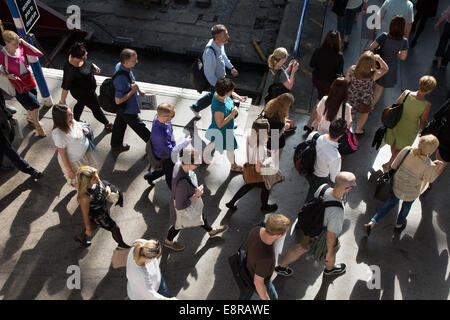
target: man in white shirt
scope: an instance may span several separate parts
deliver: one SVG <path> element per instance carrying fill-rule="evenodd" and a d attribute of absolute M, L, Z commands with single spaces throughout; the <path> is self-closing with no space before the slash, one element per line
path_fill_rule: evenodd
<path fill-rule="evenodd" d="M 389 33 L 389 29 L 390 23 L 392 19 L 395 15 L 401 15 L 405 18 L 406 22 L 405 31 L 405 38 L 409 38 L 409 37 L 414 19 L 413 5 L 411 1 L 407 0 L 386 0 L 383 4 L 379 11 L 381 22 L 381 31 L 384 32 Z"/>
<path fill-rule="evenodd" d="M 313 172 L 310 176 L 306 176 L 310 186 L 307 196 L 306 201 L 310 200 L 319 186 L 330 181 L 334 184 L 336 177 L 340 171 L 341 167 L 341 156 L 338 150 L 338 141 L 345 132 L 347 127 L 347 123 L 345 119 L 340 118 L 331 122 L 329 129 L 329 134 L 320 135 L 316 142 L 316 158 Z M 310 141 L 317 132 L 313 130 L 306 139 Z"/>

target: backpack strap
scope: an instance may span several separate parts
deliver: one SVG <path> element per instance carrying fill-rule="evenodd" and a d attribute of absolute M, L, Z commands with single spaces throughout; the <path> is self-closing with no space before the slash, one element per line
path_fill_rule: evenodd
<path fill-rule="evenodd" d="M 325 192 L 327 192 L 325 191 L 331 187 L 327 184 L 324 185 L 326 186 L 323 186 L 319 194 L 319 198 L 322 198 L 323 197 Z"/>
<path fill-rule="evenodd" d="M 129 72 L 127 72 L 123 70 L 118 70 L 120 71 L 117 71 L 112 77 L 113 82 L 115 78 L 119 75 L 125 75 L 127 78 L 130 84 L 132 83 L 132 80 L 130 75 Z"/>
<path fill-rule="evenodd" d="M 315 142 L 316 142 L 319 137 L 320 137 L 320 133 L 316 133 L 312 138 L 312 141 Z"/>
<path fill-rule="evenodd" d="M 344 209 L 342 202 L 338 201 L 327 201 L 323 202 L 322 206 L 325 208 L 332 207 L 339 207 L 343 209 Z"/>

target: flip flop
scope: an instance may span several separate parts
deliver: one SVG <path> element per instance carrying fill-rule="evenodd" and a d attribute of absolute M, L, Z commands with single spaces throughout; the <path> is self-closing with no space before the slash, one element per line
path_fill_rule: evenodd
<path fill-rule="evenodd" d="M 233 165 L 230 169 L 231 172 L 237 172 L 242 173 L 243 171 L 243 167 L 241 166 L 237 166 L 233 167 Z"/>

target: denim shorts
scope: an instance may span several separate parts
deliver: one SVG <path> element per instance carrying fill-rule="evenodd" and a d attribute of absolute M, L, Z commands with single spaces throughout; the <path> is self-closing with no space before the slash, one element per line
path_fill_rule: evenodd
<path fill-rule="evenodd" d="M 16 98 L 23 107 L 27 110 L 32 110 L 40 108 L 40 104 L 38 100 L 37 99 L 37 90 L 38 89 L 34 88 L 22 94 L 19 94 L 16 89 Z"/>

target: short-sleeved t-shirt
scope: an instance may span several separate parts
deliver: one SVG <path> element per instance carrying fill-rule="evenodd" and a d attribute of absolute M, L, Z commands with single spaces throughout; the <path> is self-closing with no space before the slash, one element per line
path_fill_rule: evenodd
<path fill-rule="evenodd" d="M 329 207 L 325 209 L 323 226 L 327 228 L 327 231 L 335 233 L 337 238 L 342 231 L 344 219 L 344 210 L 341 208 L 344 207 L 342 200 L 338 199 L 333 196 L 331 192 L 332 188 L 328 188 L 324 194 L 324 201 L 338 201 L 342 203 L 343 207 Z M 313 197 L 318 197 L 321 190 L 327 185 L 325 184 L 318 188 Z"/>
<path fill-rule="evenodd" d="M 274 250 L 273 245 L 268 245 L 263 242 L 260 237 L 260 233 L 261 227 L 257 226 L 252 229 L 249 234 L 247 241 L 247 268 L 249 271 L 252 278 L 253 278 L 255 274 L 265 279 L 265 280 L 269 280 L 273 273 L 275 265 L 275 254 Z"/>
<path fill-rule="evenodd" d="M 94 66 L 92 62 L 86 62 L 80 67 L 76 67 L 72 65 L 69 61 L 66 61 L 63 70 L 64 70 L 62 86 L 61 87 L 65 90 L 70 90 L 71 93 L 77 100 L 84 97 L 89 96 L 95 93 L 96 87 L 96 81 L 94 75 L 95 71 Z"/>
<path fill-rule="evenodd" d="M 89 141 L 83 131 L 81 125 L 77 121 L 73 120 L 73 124 L 74 125 L 70 126 L 71 131 L 67 134 L 61 130 L 57 128 L 52 131 L 52 137 L 57 148 L 65 148 L 69 161 L 72 162 L 80 160 L 86 153 L 89 146 Z M 58 156 L 60 159 L 60 155 L 58 152 Z"/>
<path fill-rule="evenodd" d="M 131 83 L 126 75 L 118 75 L 114 80 L 115 98 L 123 98 L 131 89 Z M 138 93 L 136 92 L 125 102 L 126 106 L 124 112 L 126 114 L 140 114 L 140 109 L 138 97 Z M 124 71 L 129 73 L 132 83 L 135 82 L 135 78 L 131 69 L 127 69 L 120 63 L 118 63 L 115 68 L 115 74 L 120 70 Z"/>
<path fill-rule="evenodd" d="M 282 66 L 282 68 L 277 70 L 271 69 L 270 69 L 272 73 L 273 77 L 273 83 L 282 83 L 286 82 L 290 78 L 285 69 Z"/>
<path fill-rule="evenodd" d="M 322 116 L 322 119 L 319 125 L 317 130 L 320 134 L 324 134 L 329 133 L 329 131 L 330 121 L 328 121 L 325 113 L 325 103 L 328 97 L 329 96 L 324 96 L 320 101 L 317 107 L 317 112 L 319 116 Z M 346 103 L 345 112 L 345 121 L 346 119 L 348 125 L 352 120 L 351 111 L 351 109 L 352 109 L 350 105 Z M 335 119 L 338 119 L 342 118 L 342 105 L 341 105 L 336 115 Z"/>
<path fill-rule="evenodd" d="M 383 4 L 380 10 L 385 13 L 381 22 L 381 30 L 384 32 L 388 32 L 390 23 L 392 19 L 395 15 L 402 15 L 405 19 L 407 24 L 413 23 L 414 20 L 413 5 L 409 0 L 386 0 Z"/>

